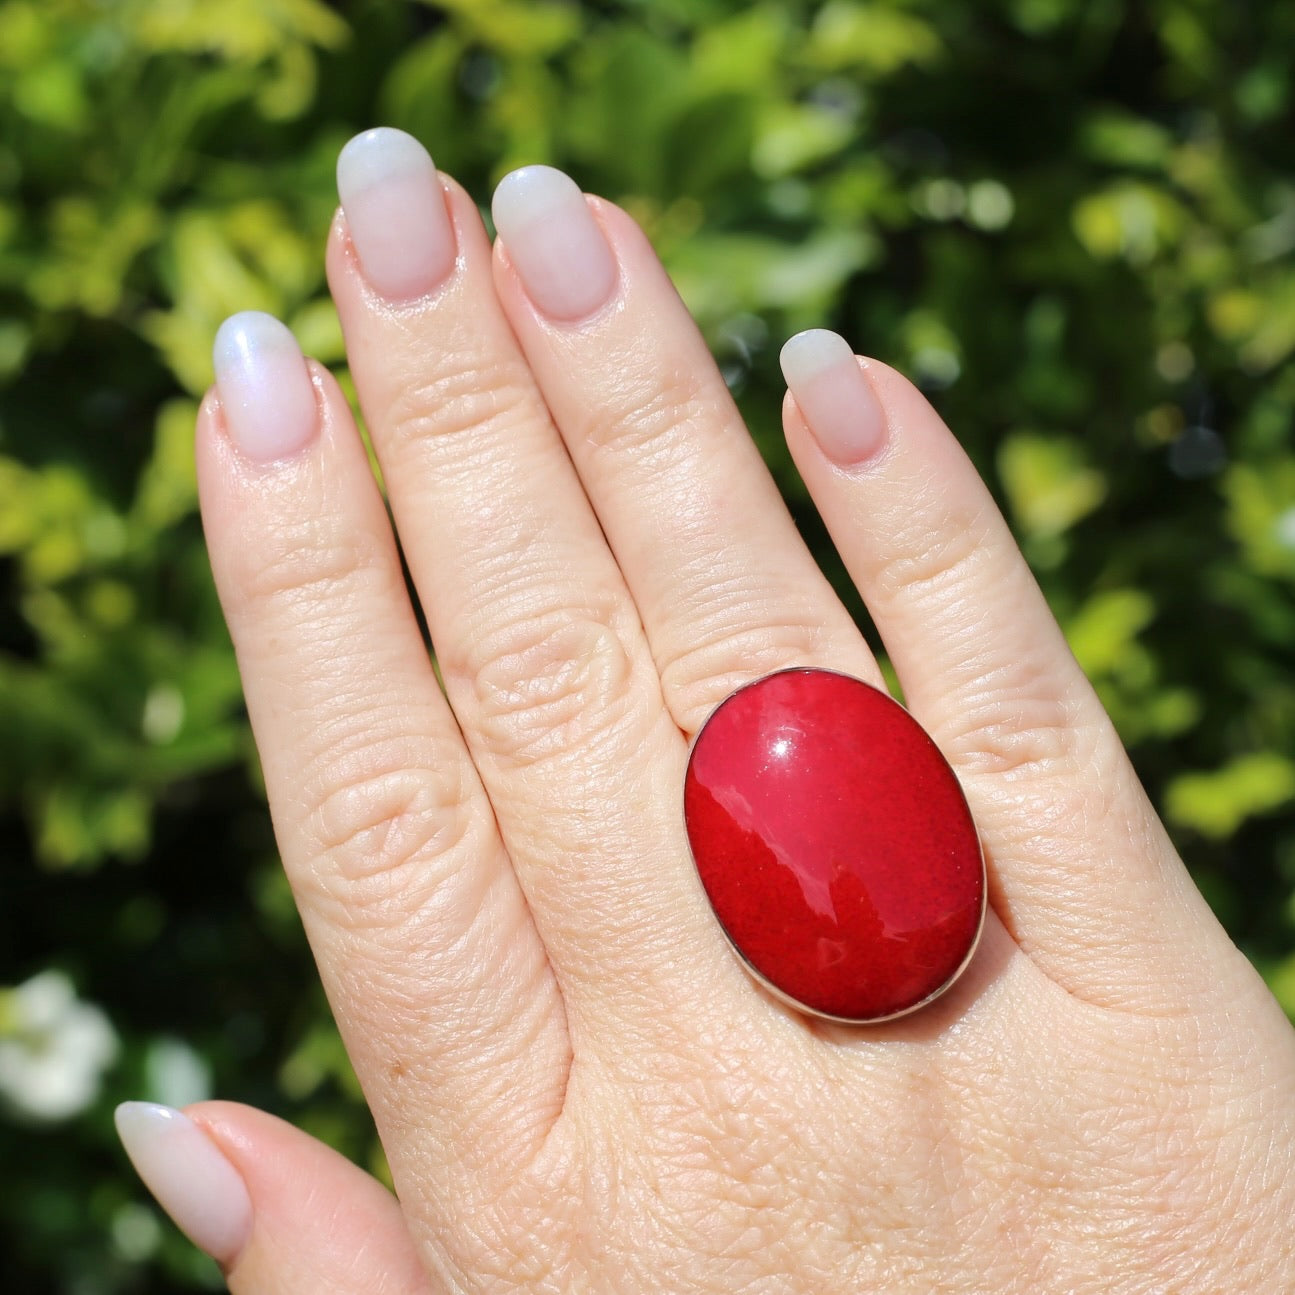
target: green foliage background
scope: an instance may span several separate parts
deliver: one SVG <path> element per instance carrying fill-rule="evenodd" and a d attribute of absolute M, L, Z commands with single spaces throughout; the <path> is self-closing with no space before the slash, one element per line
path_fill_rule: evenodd
<path fill-rule="evenodd" d="M 380 122 L 408 128 L 483 202 L 507 168 L 537 159 L 559 164 L 642 220 L 696 313 L 825 566 L 840 575 L 780 443 L 776 348 L 791 330 L 825 322 L 923 382 L 999 493 L 1046 591 L 1209 899 L 1290 1011 L 1295 1012 L 1295 195 L 1294 6 L 1238 0 L 785 0 L 603 0 L 599 2 L 314 0 L 0 0 L 0 988 L 56 968 L 107 1014 L 122 1046 L 79 1114 L 41 1122 L 13 1102 L 0 1117 L 0 1289 L 88 1294 L 217 1288 L 215 1270 L 157 1219 L 111 1136 L 110 1107 L 127 1096 L 180 1100 L 207 1090 L 280 1111 L 381 1172 L 381 1156 L 325 1010 L 276 860 L 231 653 L 212 592 L 195 506 L 190 434 L 217 323 L 236 308 L 267 308 L 290 321 L 307 350 L 338 367 L 345 362 L 321 267 L 337 149 L 353 131 Z M 0 989 L 0 1042 L 30 1047 L 14 992 Z"/>

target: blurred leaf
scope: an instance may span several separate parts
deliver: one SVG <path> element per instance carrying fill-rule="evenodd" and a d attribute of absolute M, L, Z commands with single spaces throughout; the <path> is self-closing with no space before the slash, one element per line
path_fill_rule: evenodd
<path fill-rule="evenodd" d="M 155 446 L 153 454 L 142 469 L 131 520 L 149 539 L 191 513 L 196 507 L 197 489 L 192 446 L 197 406 L 192 400 L 176 399 L 168 402 L 159 409 L 155 427 Z"/>
<path fill-rule="evenodd" d="M 166 250 L 179 304 L 172 310 L 154 312 L 144 318 L 142 332 L 159 347 L 175 375 L 189 392 L 200 395 L 212 380 L 211 340 L 222 319 L 242 308 L 263 310 L 283 316 L 289 305 L 312 290 L 321 277 L 318 248 L 303 238 L 282 206 L 264 200 L 240 203 L 222 212 L 195 210 L 178 217 L 168 236 Z"/>
<path fill-rule="evenodd" d="M 1266 465 L 1239 463 L 1230 465 L 1222 481 L 1227 504 L 1227 529 L 1243 547 L 1249 564 L 1259 573 L 1295 580 L 1295 456 L 1284 456 Z"/>
<path fill-rule="evenodd" d="M 857 0 L 830 0 L 819 11 L 813 26 L 807 54 L 810 60 L 822 68 L 834 71 L 856 69 L 880 76 L 891 75 L 910 63 L 930 68 L 940 60 L 944 47 L 937 30 L 921 18 L 896 6 L 877 3 L 862 3 Z"/>
<path fill-rule="evenodd" d="M 344 1047 L 334 1025 L 329 1021 L 316 1024 L 285 1061 L 280 1072 L 280 1081 L 286 1093 L 299 1098 L 311 1095 L 326 1081 L 338 1082 L 353 1097 L 358 1097 L 360 1091 Z"/>
<path fill-rule="evenodd" d="M 767 112 L 758 132 L 751 160 L 758 174 L 771 180 L 822 162 L 838 153 L 850 143 L 855 133 L 854 122 L 840 113 L 811 106 L 778 104 Z"/>
<path fill-rule="evenodd" d="M 1274 995 L 1288 1015 L 1295 1021 L 1295 953 L 1272 970 L 1268 977 L 1268 984 Z"/>
<path fill-rule="evenodd" d="M 751 235 L 699 236 L 678 251 L 672 261 L 672 270 L 685 301 L 700 318 L 708 321 L 741 311 L 763 311 L 801 307 L 825 311 L 848 278 L 876 254 L 876 243 L 862 231 L 823 231 L 792 249 L 776 240 Z"/>
<path fill-rule="evenodd" d="M 695 100 L 684 107 L 664 137 L 662 164 L 673 185 L 685 192 L 714 190 L 748 171 L 756 130 L 754 106 L 747 97 L 724 93 Z M 700 137 L 709 141 L 706 150 L 698 150 L 694 142 Z"/>
<path fill-rule="evenodd" d="M 218 53 L 227 57 L 258 63 L 282 51 L 285 40 L 295 39 L 333 48 L 343 43 L 349 34 L 346 23 L 321 0 L 169 0 L 161 5 L 150 0 L 130 0 L 128 18 L 140 43 L 154 50 L 173 50 L 199 54 Z"/>
<path fill-rule="evenodd" d="M 1151 597 L 1140 590 L 1122 589 L 1095 594 L 1065 626 L 1068 641 L 1080 665 L 1090 677 L 1116 672 L 1135 646 L 1139 635 L 1153 619 L 1155 610 Z"/>
<path fill-rule="evenodd" d="M 36 808 L 38 851 L 43 860 L 56 867 L 80 866 L 99 862 L 105 854 L 114 854 L 129 858 L 138 856 L 148 847 L 150 836 L 151 803 L 144 793 L 132 788 L 96 790 L 86 785 L 54 784 L 49 787 Z"/>
<path fill-rule="evenodd" d="M 577 7 L 557 0 L 437 0 L 435 7 L 455 15 L 476 40 L 502 52 L 540 58 L 554 54 L 572 42 L 580 31 L 580 17 Z"/>
<path fill-rule="evenodd" d="M 78 130 L 84 123 L 90 108 L 82 85 L 73 67 L 63 62 L 47 61 L 25 66 L 12 85 L 13 102 L 18 111 L 34 122 L 70 132 Z"/>
<path fill-rule="evenodd" d="M 34 298 L 49 311 L 77 307 L 92 315 L 108 315 L 121 305 L 125 281 L 138 255 L 155 240 L 161 225 L 160 215 L 148 202 L 128 203 L 103 211 L 86 199 L 70 196 L 55 204 L 50 214 L 50 254 L 34 266 L 27 284 Z"/>
<path fill-rule="evenodd" d="M 1087 251 L 1098 260 L 1122 258 L 1135 265 L 1145 265 L 1172 246 L 1181 235 L 1185 220 L 1181 206 L 1167 193 L 1150 185 L 1126 181 L 1082 199 L 1075 207 L 1073 221 L 1076 234 Z"/>
<path fill-rule="evenodd" d="M 1165 797 L 1165 811 L 1172 822 L 1189 827 L 1207 837 L 1222 838 L 1231 835 L 1247 818 L 1277 810 L 1295 799 L 1295 761 L 1274 752 L 1260 752 L 1239 757 L 1217 772 L 1179 775 L 1170 782 Z"/>
<path fill-rule="evenodd" d="M 614 185 L 629 191 L 658 195 L 667 191 L 667 177 L 664 170 L 665 142 L 672 126 L 689 101 L 689 78 L 686 60 L 666 42 L 632 26 L 624 26 L 579 52 L 574 116 L 564 124 L 576 156 L 596 159 L 611 175 Z"/>
<path fill-rule="evenodd" d="M 1084 125 L 1082 147 L 1091 159 L 1116 167 L 1157 170 L 1164 168 L 1170 157 L 1174 139 L 1163 126 L 1123 111 L 1103 108 L 1092 115 Z"/>
<path fill-rule="evenodd" d="M 1080 445 L 1070 438 L 1047 437 L 1027 432 L 1016 432 L 1004 440 L 998 454 L 998 470 L 1016 523 L 1028 535 L 1045 538 L 1060 535 L 1101 505 L 1107 494 L 1107 484 L 1103 474 L 1086 465 L 1086 457 Z"/>

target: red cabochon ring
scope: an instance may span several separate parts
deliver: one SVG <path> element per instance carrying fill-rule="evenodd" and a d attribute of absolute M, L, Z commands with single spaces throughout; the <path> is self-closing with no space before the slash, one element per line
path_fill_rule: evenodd
<path fill-rule="evenodd" d="M 806 1013 L 850 1023 L 878 1022 L 913 1011 L 944 991 L 969 963 L 985 917 L 985 869 L 976 829 L 954 773 L 933 742 L 905 709 L 881 691 L 846 675 L 819 669 L 791 669 L 766 676 L 732 693 L 709 717 L 694 741 L 685 779 L 684 808 L 687 834 L 701 882 L 723 930 L 749 970 L 775 994 Z"/>

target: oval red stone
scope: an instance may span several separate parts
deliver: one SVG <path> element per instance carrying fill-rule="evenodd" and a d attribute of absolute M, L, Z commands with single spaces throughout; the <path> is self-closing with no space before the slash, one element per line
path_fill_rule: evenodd
<path fill-rule="evenodd" d="M 811 1013 L 853 1022 L 879 1021 L 914 1009 L 945 989 L 968 963 L 982 923 L 985 904 L 984 865 L 976 831 L 956 777 L 931 739 L 903 708 L 886 694 L 858 680 L 828 670 L 798 669 L 771 674 L 735 692 L 712 713 L 695 740 L 685 780 L 684 821 L 700 879 L 723 929 L 748 966 L 777 993 Z"/>

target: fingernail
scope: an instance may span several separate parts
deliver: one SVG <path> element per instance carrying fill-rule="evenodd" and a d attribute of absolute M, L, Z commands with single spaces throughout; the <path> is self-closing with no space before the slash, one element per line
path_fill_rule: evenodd
<path fill-rule="evenodd" d="M 225 1266 L 232 1264 L 246 1243 L 252 1223 L 252 1204 L 242 1178 L 214 1144 L 184 1113 L 167 1106 L 142 1102 L 126 1102 L 116 1108 L 115 1121 L 119 1137 L 141 1179 L 163 1209 L 194 1244 Z"/>
<path fill-rule="evenodd" d="M 319 423 L 315 391 L 298 344 L 288 328 L 272 316 L 261 312 L 243 312 L 227 318 L 216 334 L 213 356 L 217 385 L 226 425 L 235 444 L 248 458 L 261 462 L 284 458 L 300 450 L 314 437 Z"/>
<path fill-rule="evenodd" d="M 813 328 L 791 337 L 782 348 L 780 359 L 784 377 L 809 428 L 827 457 L 844 466 L 856 465 L 878 451 L 885 437 L 885 417 L 877 398 L 848 343 L 838 333 Z"/>
<path fill-rule="evenodd" d="M 351 139 L 341 151 L 337 164 L 337 187 L 351 238 L 366 280 L 381 296 L 398 301 L 420 297 L 440 285 L 452 270 L 456 257 L 455 237 L 435 165 L 426 150 L 414 137 L 395 128 L 372 129 Z"/>
<path fill-rule="evenodd" d="M 617 279 L 617 267 L 612 252 L 579 187 L 565 173 L 545 165 L 523 167 L 505 176 L 495 191 L 492 206 L 493 220 L 526 291 L 538 309 L 555 320 L 570 322 L 586 318 L 609 299 Z"/>

